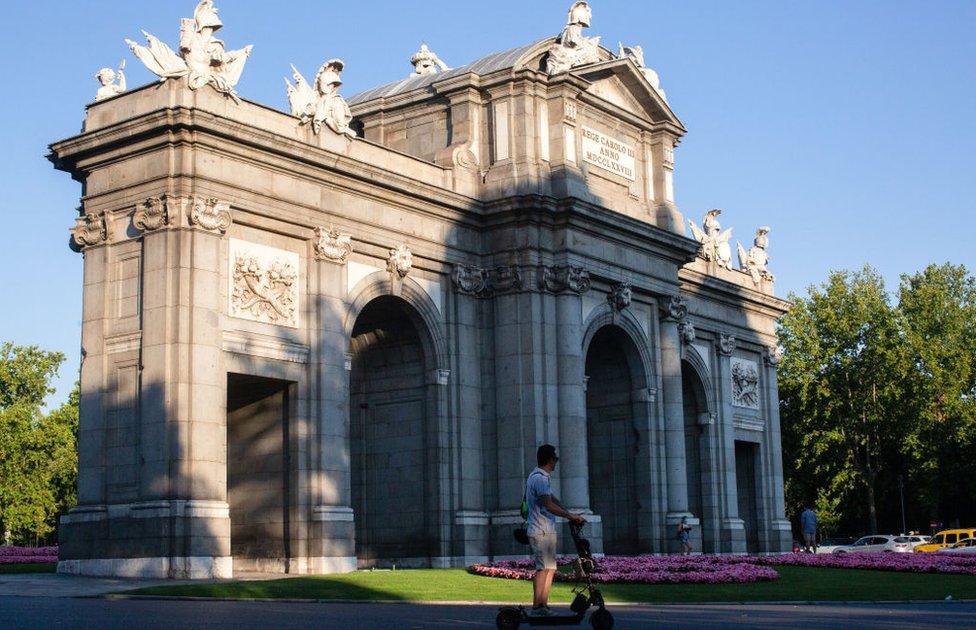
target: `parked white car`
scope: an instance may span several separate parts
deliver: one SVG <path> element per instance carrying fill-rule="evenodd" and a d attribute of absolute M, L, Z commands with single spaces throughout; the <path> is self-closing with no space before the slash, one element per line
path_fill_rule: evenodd
<path fill-rule="evenodd" d="M 904 553 L 908 553 L 913 552 L 915 546 L 924 542 L 921 536 L 910 536 L 904 535 L 895 537 L 886 545 L 883 551 L 887 552 Z"/>
<path fill-rule="evenodd" d="M 954 544 L 949 547 L 947 547 L 937 550 L 936 553 L 972 554 L 976 554 L 976 538 L 968 538 Z"/>
<path fill-rule="evenodd" d="M 895 543 L 894 540 L 901 537 L 893 535 L 871 535 L 862 537 L 851 545 L 840 546 L 834 549 L 832 553 L 838 554 L 849 553 L 877 552 L 894 551 L 894 546 L 901 543 Z M 910 551 L 910 548 L 905 550 Z"/>
<path fill-rule="evenodd" d="M 821 540 L 817 548 L 816 554 L 827 554 L 831 553 L 836 549 L 843 546 L 844 547 L 849 546 L 854 543 L 856 539 L 852 538 L 826 538 Z"/>

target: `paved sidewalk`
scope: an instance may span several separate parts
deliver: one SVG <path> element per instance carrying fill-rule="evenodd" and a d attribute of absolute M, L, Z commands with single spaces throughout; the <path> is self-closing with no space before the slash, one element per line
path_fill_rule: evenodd
<path fill-rule="evenodd" d="M 90 597 L 147 587 L 164 585 L 197 584 L 215 583 L 222 581 L 229 582 L 280 579 L 290 576 L 282 574 L 270 574 L 248 573 L 236 575 L 232 580 L 176 580 L 162 579 L 150 580 L 140 579 L 87 577 L 52 573 L 38 573 L 36 574 L 0 574 L 0 597 L 53 597 L 57 598 Z"/>

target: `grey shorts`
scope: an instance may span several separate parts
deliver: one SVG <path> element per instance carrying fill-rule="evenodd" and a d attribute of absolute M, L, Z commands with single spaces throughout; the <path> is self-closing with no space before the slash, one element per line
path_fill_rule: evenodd
<path fill-rule="evenodd" d="M 554 570 L 557 568 L 556 557 L 557 537 L 557 533 L 543 533 L 541 534 L 534 534 L 529 536 L 530 545 L 535 563 L 536 570 L 544 570 L 542 569 Z"/>
<path fill-rule="evenodd" d="M 810 546 L 816 546 L 816 535 L 813 533 L 809 533 L 805 532 L 803 533 L 805 545 Z"/>

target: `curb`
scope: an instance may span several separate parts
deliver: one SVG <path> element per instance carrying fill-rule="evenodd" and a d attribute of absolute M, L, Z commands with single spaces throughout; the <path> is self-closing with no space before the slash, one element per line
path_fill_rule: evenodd
<path fill-rule="evenodd" d="M 277 598 L 165 596 L 159 595 L 130 595 L 122 593 L 81 597 L 117 601 L 130 600 L 163 601 L 247 602 L 264 603 L 344 604 L 364 605 L 363 604 L 446 606 L 495 606 L 499 607 L 514 605 L 505 602 L 467 601 L 382 600 Z M 874 600 L 852 601 L 815 601 L 793 600 L 761 601 L 667 602 L 654 603 L 642 602 L 607 602 L 606 607 L 630 607 L 647 608 L 689 606 L 729 606 L 752 605 L 789 606 L 816 606 L 839 605 L 849 606 L 868 605 L 922 605 L 963 603 L 970 604 L 976 603 L 976 599 L 954 599 L 949 601 L 940 600 Z"/>

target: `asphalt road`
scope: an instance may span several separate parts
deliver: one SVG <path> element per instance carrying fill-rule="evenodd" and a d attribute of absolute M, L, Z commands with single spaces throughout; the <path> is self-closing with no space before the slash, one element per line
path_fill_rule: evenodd
<path fill-rule="evenodd" d="M 0 629 L 34 628 L 137 629 L 231 628 L 235 630 L 256 629 L 362 628 L 403 629 L 426 628 L 493 628 L 497 607 L 452 605 L 241 602 L 226 602 L 86 599 L 78 598 L 0 597 Z M 817 605 L 690 605 L 642 607 L 615 606 L 611 608 L 616 620 L 615 628 L 633 628 L 661 626 L 669 628 L 846 628 L 938 628 L 976 626 L 976 603 L 946 603 L 940 604 Z"/>

